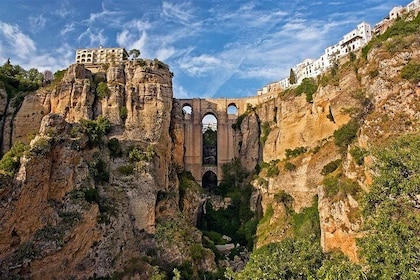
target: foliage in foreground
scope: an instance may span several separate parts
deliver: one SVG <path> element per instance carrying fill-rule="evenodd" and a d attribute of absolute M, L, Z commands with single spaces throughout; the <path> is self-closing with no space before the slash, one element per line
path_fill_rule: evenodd
<path fill-rule="evenodd" d="M 420 275 L 420 202 L 418 196 L 420 192 L 420 133 L 416 135 L 410 135 L 402 137 L 396 140 L 374 153 L 376 160 L 376 167 L 374 180 L 369 193 L 365 195 L 363 211 L 365 222 L 365 230 L 370 233 L 358 241 L 361 254 L 368 266 L 368 279 L 419 279 Z"/>

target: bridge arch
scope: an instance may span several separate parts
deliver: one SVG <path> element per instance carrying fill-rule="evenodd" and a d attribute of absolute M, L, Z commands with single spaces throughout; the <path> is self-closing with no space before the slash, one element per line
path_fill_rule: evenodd
<path fill-rule="evenodd" d="M 216 173 L 210 170 L 209 170 L 205 172 L 202 177 L 202 188 L 210 192 L 214 191 L 217 187 L 218 183 L 218 179 Z"/>
<path fill-rule="evenodd" d="M 219 183 L 222 178 L 222 165 L 231 161 L 235 156 L 234 137 L 235 133 L 232 127 L 239 115 L 243 114 L 249 104 L 254 106 L 258 104 L 259 96 L 254 99 L 247 98 L 229 99 L 224 98 L 218 99 L 202 99 L 198 98 L 190 99 L 178 99 L 179 103 L 185 111 L 185 106 L 191 107 L 191 114 L 183 114 L 184 148 L 184 166 L 185 170 L 190 171 L 198 183 L 203 184 L 203 177 L 206 172 L 210 170 L 214 173 Z M 213 115 L 217 120 L 217 126 L 213 128 L 217 129 L 217 143 L 216 160 L 215 165 L 210 166 L 203 161 L 203 119 L 208 115 Z"/>

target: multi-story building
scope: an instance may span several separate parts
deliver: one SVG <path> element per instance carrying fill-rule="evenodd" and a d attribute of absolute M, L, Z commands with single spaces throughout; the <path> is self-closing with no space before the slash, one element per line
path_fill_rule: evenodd
<path fill-rule="evenodd" d="M 296 85 L 299 85 L 303 79 L 316 77 L 324 72 L 332 66 L 335 62 L 335 61 L 351 52 L 359 49 L 366 45 L 372 38 L 372 28 L 368 23 L 364 22 L 358 24 L 356 29 L 355 29 L 343 36 L 343 39 L 336 44 L 330 46 L 325 49 L 324 54 L 317 59 L 306 59 L 292 68 L 295 74 L 296 80 Z M 277 84 L 280 88 L 285 89 L 291 86 L 289 79 L 288 77 L 272 84 Z M 264 86 L 263 90 L 258 91 L 257 95 L 265 94 L 268 92 Z"/>
<path fill-rule="evenodd" d="M 75 62 L 87 65 L 97 65 L 107 63 L 115 62 L 119 62 L 128 59 L 128 55 L 127 51 L 123 48 L 108 48 L 98 47 L 100 48 L 77 49 L 76 54 Z"/>

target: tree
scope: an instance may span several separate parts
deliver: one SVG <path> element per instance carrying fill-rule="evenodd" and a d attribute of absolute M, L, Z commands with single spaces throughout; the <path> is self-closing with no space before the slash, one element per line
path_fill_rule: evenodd
<path fill-rule="evenodd" d="M 131 49 L 129 52 L 130 57 L 132 57 L 132 59 L 137 59 L 140 55 L 140 51 L 137 49 Z"/>
<path fill-rule="evenodd" d="M 290 69 L 289 82 L 292 85 L 297 83 L 297 79 L 295 73 L 293 69 Z"/>
<path fill-rule="evenodd" d="M 365 236 L 358 240 L 361 255 L 368 266 L 368 279 L 419 279 L 420 271 L 420 239 L 419 235 L 420 229 L 420 200 L 418 196 L 420 192 L 420 133 L 413 135 L 404 136 L 379 149 L 373 153 L 375 159 L 374 178 L 370 191 L 365 196 L 363 202 L 363 209 Z"/>
<path fill-rule="evenodd" d="M 304 239 L 287 238 L 280 242 L 269 244 L 257 249 L 252 253 L 249 261 L 243 270 L 235 274 L 233 277 L 238 280 L 265 279 L 316 279 L 316 274 L 319 267 L 321 267 L 323 254 L 319 243 L 314 236 L 310 236 Z"/>

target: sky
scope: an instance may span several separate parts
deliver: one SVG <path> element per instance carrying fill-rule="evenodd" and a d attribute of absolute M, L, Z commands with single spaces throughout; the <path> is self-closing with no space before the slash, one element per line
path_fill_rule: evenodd
<path fill-rule="evenodd" d="M 385 17 L 393 7 L 406 5 L 411 1 L 391 0 L 342 1 L 338 0 L 303 1 L 263 0 L 193 0 L 187 1 L 129 0 L 0 0 L 0 66 L 9 58 L 11 63 L 27 69 L 36 68 L 40 71 L 65 69 L 75 61 L 75 49 L 94 47 L 122 47 L 128 50 L 139 49 L 141 58 L 158 59 L 168 64 L 173 74 L 173 90 L 175 98 L 231 98 L 253 96 L 263 86 L 289 76 L 290 68 L 307 58 L 318 58 L 327 47 L 338 42 L 347 33 L 356 28 L 358 23 L 365 21 L 373 26 Z"/>

